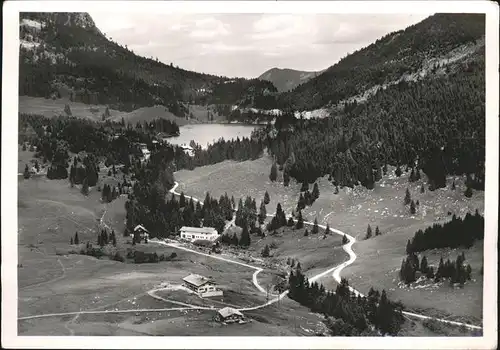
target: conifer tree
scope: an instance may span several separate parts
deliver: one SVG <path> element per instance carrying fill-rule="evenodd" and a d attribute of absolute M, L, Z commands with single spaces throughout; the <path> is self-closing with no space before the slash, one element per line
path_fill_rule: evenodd
<path fill-rule="evenodd" d="M 365 239 L 368 239 L 372 237 L 372 230 L 370 225 L 368 225 L 366 234 Z"/>
<path fill-rule="evenodd" d="M 455 190 L 456 188 L 455 182 L 454 179 L 451 186 L 451 190 Z"/>
<path fill-rule="evenodd" d="M 305 192 L 309 190 L 309 185 L 308 181 L 304 181 L 302 184 L 300 191 L 301 192 Z"/>
<path fill-rule="evenodd" d="M 435 276 L 435 280 L 438 281 L 443 277 L 444 269 L 444 264 L 443 259 L 441 256 L 437 271 L 436 272 Z"/>
<path fill-rule="evenodd" d="M 27 164 L 26 163 L 23 175 L 24 179 L 29 179 L 31 175 L 30 174 L 29 169 Z"/>
<path fill-rule="evenodd" d="M 267 213 L 266 208 L 264 202 L 261 202 L 260 207 L 259 215 L 258 218 L 259 224 L 261 224 L 262 225 L 265 221 Z"/>
<path fill-rule="evenodd" d="M 406 205 L 410 204 L 411 200 L 411 195 L 408 188 L 407 187 L 404 200 L 404 204 Z"/>
<path fill-rule="evenodd" d="M 239 245 L 243 247 L 248 247 L 250 244 L 250 237 L 248 227 L 247 225 L 244 225 L 243 228 L 239 242 Z"/>
<path fill-rule="evenodd" d="M 325 230 L 325 233 L 323 234 L 327 235 L 330 234 L 330 228 L 328 222 Z"/>
<path fill-rule="evenodd" d="M 313 198 L 315 199 L 319 198 L 320 193 L 319 192 L 319 188 L 317 183 L 314 183 L 312 194 Z"/>
<path fill-rule="evenodd" d="M 302 229 L 304 225 L 302 214 L 302 213 L 300 210 L 298 213 L 298 218 L 296 224 L 296 229 Z"/>
<path fill-rule="evenodd" d="M 415 214 L 416 212 L 416 208 L 415 203 L 412 199 L 411 201 L 410 210 L 411 214 Z"/>
<path fill-rule="evenodd" d="M 309 232 L 307 228 L 306 227 L 304 234 L 304 235 L 306 238 L 309 234 Z"/>
<path fill-rule="evenodd" d="M 426 256 L 423 256 L 421 261 L 420 264 L 420 271 L 425 274 L 428 270 L 428 264 Z"/>
<path fill-rule="evenodd" d="M 76 233 L 75 231 L 74 244 L 77 245 L 79 244 L 79 239 L 77 231 Z"/>
<path fill-rule="evenodd" d="M 261 257 L 269 257 L 270 251 L 269 246 L 266 244 L 262 251 L 261 255 L 263 256 Z"/>
<path fill-rule="evenodd" d="M 411 172 L 409 178 L 409 182 L 414 182 L 416 181 L 416 177 L 415 172 L 413 167 L 411 170 Z"/>
<path fill-rule="evenodd" d="M 423 183 L 420 188 L 420 193 L 424 193 L 425 192 L 425 188 Z"/>
<path fill-rule="evenodd" d="M 185 192 L 181 192 L 179 202 L 179 207 L 182 208 L 186 206 L 186 199 L 184 193 Z"/>
<path fill-rule="evenodd" d="M 472 197 L 473 192 L 471 188 L 472 187 L 467 186 L 466 191 L 465 189 L 464 195 L 468 198 Z"/>
<path fill-rule="evenodd" d="M 284 180 L 283 185 L 286 187 L 288 187 L 290 180 L 290 176 L 289 171 L 286 166 L 283 172 L 283 182 Z"/>
<path fill-rule="evenodd" d="M 395 170 L 395 174 L 398 178 L 399 177 L 402 175 L 402 172 L 400 167 L 399 164 Z"/>
<path fill-rule="evenodd" d="M 344 245 L 348 243 L 349 241 L 346 235 L 344 233 L 342 240 L 342 245 Z"/>
<path fill-rule="evenodd" d="M 271 181 L 271 182 L 275 182 L 277 178 L 277 166 L 275 162 L 273 162 L 270 173 L 269 177 Z"/>
<path fill-rule="evenodd" d="M 270 200 L 270 197 L 267 191 L 266 191 L 264 195 L 264 203 L 265 205 L 269 204 Z"/>
<path fill-rule="evenodd" d="M 297 206 L 297 210 L 299 210 L 299 211 L 305 208 L 306 204 L 305 199 L 302 193 L 300 193 L 298 202 Z"/>
<path fill-rule="evenodd" d="M 412 245 L 410 240 L 408 240 L 407 243 L 406 248 L 406 252 L 408 255 L 412 253 L 413 252 Z"/>
<path fill-rule="evenodd" d="M 317 234 L 319 232 L 319 228 L 317 218 L 315 218 L 313 227 L 312 232 L 313 234 Z"/>
<path fill-rule="evenodd" d="M 376 226 L 375 235 L 377 236 L 381 235 L 381 234 L 380 230 L 378 226 Z"/>

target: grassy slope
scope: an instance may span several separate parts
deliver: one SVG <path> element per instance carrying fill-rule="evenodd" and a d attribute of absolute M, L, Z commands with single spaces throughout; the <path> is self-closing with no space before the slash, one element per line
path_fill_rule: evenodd
<path fill-rule="evenodd" d="M 105 112 L 106 106 L 102 105 L 90 105 L 78 102 L 72 102 L 65 98 L 53 100 L 39 97 L 19 96 L 19 113 L 38 114 L 43 115 L 47 117 L 51 117 L 59 115 L 65 115 L 64 110 L 66 104 L 69 105 L 73 116 L 78 117 L 91 119 L 97 121 L 102 121 L 102 114 Z M 122 114 L 124 113 L 116 110 L 110 109 L 111 116 Z"/>
<path fill-rule="evenodd" d="M 127 113 L 123 112 L 119 112 L 111 116 L 110 120 L 117 122 L 120 122 L 123 118 L 126 123 L 130 123 L 134 125 L 138 122 L 151 121 L 158 118 L 161 118 L 169 120 L 174 121 L 179 125 L 184 125 L 188 123 L 186 119 L 178 117 L 169 111 L 167 107 L 162 106 L 158 106 L 148 107 L 142 107 L 131 112 Z"/>
<path fill-rule="evenodd" d="M 260 295 L 252 283 L 253 270 L 168 247 L 160 247 L 151 243 L 137 245 L 136 249 L 168 254 L 174 251 L 179 255 L 174 261 L 151 264 L 134 265 L 79 255 L 66 255 L 66 251 L 77 248 L 69 246 L 69 238 L 78 230 L 81 241 L 95 242 L 98 220 L 107 207 L 105 221 L 113 226 L 124 222 L 124 196 L 105 206 L 99 200 L 99 193 L 93 188 L 88 198 L 81 195 L 78 186 L 71 188 L 66 180 L 48 180 L 42 176 L 27 180 L 19 179 L 19 263 L 23 265 L 19 269 L 19 316 L 96 309 L 122 309 L 175 307 L 170 304 L 152 298 L 144 293 L 159 283 L 167 281 L 174 284 L 180 284 L 183 277 L 192 272 L 214 277 L 225 289 L 228 300 L 235 305 L 254 305 L 265 301 L 265 296 Z M 189 314 L 169 313 L 82 315 L 72 322 L 73 316 L 69 316 L 30 320 L 18 322 L 20 335 L 68 335 L 71 328 L 77 335 L 137 335 L 152 334 L 163 335 L 196 334 L 227 335 L 231 334 L 276 335 L 307 335 L 296 323 L 308 328 L 319 321 L 318 315 L 310 315 L 307 309 L 287 299 L 280 308 L 287 307 L 288 312 L 271 309 L 252 312 L 255 321 L 236 329 L 222 327 L 207 321 L 213 316 L 213 312 L 193 312 Z M 131 246 L 127 244 L 128 239 L 118 234 L 117 249 L 124 253 Z M 176 300 L 182 301 L 187 295 L 176 295 Z M 258 278 L 266 281 L 266 272 Z M 109 178 L 100 181 L 108 182 Z M 298 317 L 299 321 L 291 321 Z"/>
<path fill-rule="evenodd" d="M 478 272 L 481 266 L 482 252 L 480 244 L 464 252 L 473 269 L 473 281 L 468 282 L 463 290 L 454 290 L 445 285 L 436 291 L 430 288 L 410 290 L 398 288 L 397 271 L 405 254 L 406 241 L 419 229 L 452 218 L 447 215 L 448 211 L 461 215 L 478 208 L 480 212 L 484 213 L 484 192 L 475 192 L 472 198 L 463 197 L 464 186 L 463 179 L 456 179 L 457 190 L 444 189 L 420 194 L 419 190 L 421 183 L 426 183 L 426 177 L 415 183 L 408 183 L 408 173 L 397 179 L 393 174 L 393 169 L 389 169 L 389 175 L 384 177 L 373 190 L 358 188 L 354 190 L 343 189 L 335 196 L 333 187 L 325 178 L 319 179 L 320 196 L 318 200 L 304 211 L 304 218 L 311 221 L 318 217 L 319 222 L 328 223 L 332 226 L 354 236 L 359 240 L 353 247 L 358 257 L 355 263 L 343 271 L 343 276 L 347 277 L 356 288 L 366 293 L 370 286 L 387 290 L 389 297 L 402 300 L 405 305 L 412 308 L 425 308 L 427 312 L 469 317 L 476 321 L 482 317 L 482 279 Z M 268 177 L 272 159 L 266 156 L 255 161 L 235 162 L 229 161 L 196 169 L 192 171 L 183 170 L 176 173 L 176 178 L 180 183 L 179 190 L 203 199 L 207 187 L 216 198 L 225 192 L 238 198 L 247 195 L 256 196 L 258 204 L 266 189 L 270 194 L 271 202 L 267 207 L 268 213 L 274 213 L 278 200 L 287 211 L 296 206 L 300 185 L 292 181 L 287 189 L 279 183 L 271 183 Z M 408 207 L 402 205 L 406 187 L 410 189 L 413 198 L 420 201 L 420 207 L 415 215 L 410 215 Z M 369 223 L 375 232 L 375 226 L 379 226 L 383 235 L 363 241 Z M 327 262 L 330 257 L 329 250 L 322 251 L 319 249 L 312 254 L 320 260 Z M 426 253 L 432 265 L 441 254 L 446 258 L 447 252 Z M 329 288 L 334 286 L 334 280 L 325 276 L 322 282 Z M 297 252 L 302 251 L 302 246 L 298 241 L 296 248 Z M 454 258 L 458 252 L 452 252 L 450 258 Z M 451 186 L 451 178 L 447 181 Z"/>
<path fill-rule="evenodd" d="M 96 121 L 101 121 L 106 108 L 106 105 L 91 105 L 78 102 L 71 102 L 68 98 L 64 98 L 53 100 L 39 97 L 19 96 L 19 112 L 22 113 L 43 115 L 47 117 L 51 117 L 59 115 L 65 115 L 64 109 L 66 104 L 69 105 L 73 116 L 83 118 L 87 118 Z M 208 109 L 214 117 L 214 122 L 224 122 L 226 118 L 217 114 L 213 109 L 206 106 L 196 105 L 189 105 L 189 112 L 193 114 L 193 118 L 188 120 L 177 116 L 170 112 L 166 106 L 157 106 L 150 107 L 142 107 L 131 112 L 126 112 L 110 109 L 110 115 L 109 120 L 119 122 L 123 119 L 128 122 L 134 125 L 138 122 L 151 121 L 157 118 L 167 119 L 175 122 L 180 126 L 187 124 L 208 123 Z"/>
<path fill-rule="evenodd" d="M 72 102 L 65 98 L 53 100 L 39 97 L 19 96 L 19 113 L 40 114 L 49 117 L 60 115 L 65 115 L 64 109 L 66 104 L 69 105 L 73 116 L 83 118 L 88 118 L 95 121 L 102 121 L 102 114 L 104 114 L 106 107 L 105 105 L 91 105 L 78 102 Z M 199 122 L 195 120 L 188 121 L 183 118 L 178 117 L 168 111 L 167 107 L 161 106 L 155 106 L 153 107 L 143 107 L 128 113 L 116 110 L 110 109 L 110 121 L 120 122 L 124 118 L 125 122 L 131 122 L 134 126 L 136 122 L 150 121 L 156 118 L 162 118 L 174 121 L 179 125 Z"/>

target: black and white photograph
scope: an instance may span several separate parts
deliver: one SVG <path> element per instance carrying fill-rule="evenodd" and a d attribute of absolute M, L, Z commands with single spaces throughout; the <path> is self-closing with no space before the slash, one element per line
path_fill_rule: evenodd
<path fill-rule="evenodd" d="M 9 1 L 4 4 L 2 128 L 2 341 L 7 348 L 331 348 L 453 348 L 492 349 L 497 347 L 498 129 L 498 5 L 492 2 L 328 2 L 245 2 Z"/>

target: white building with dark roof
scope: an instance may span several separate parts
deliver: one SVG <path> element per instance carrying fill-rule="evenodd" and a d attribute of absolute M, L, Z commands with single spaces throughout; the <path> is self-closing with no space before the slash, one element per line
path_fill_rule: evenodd
<path fill-rule="evenodd" d="M 217 239 L 219 235 L 216 229 L 211 227 L 205 227 L 201 228 L 195 227 L 189 227 L 183 226 L 180 230 L 180 235 L 181 239 L 189 240 L 192 242 L 196 240 L 206 240 L 213 241 Z"/>
<path fill-rule="evenodd" d="M 201 297 L 222 296 L 223 292 L 217 286 L 214 280 L 197 274 L 192 274 L 183 278 L 184 284 L 185 286 L 196 293 Z"/>

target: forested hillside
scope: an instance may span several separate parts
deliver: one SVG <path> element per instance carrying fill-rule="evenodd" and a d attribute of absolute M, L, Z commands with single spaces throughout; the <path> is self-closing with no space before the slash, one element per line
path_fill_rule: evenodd
<path fill-rule="evenodd" d="M 410 75 L 418 71 L 427 60 L 439 57 L 464 44 L 470 44 L 485 35 L 485 14 L 456 14 L 437 14 L 403 30 L 386 35 L 372 44 L 345 57 L 317 77 L 299 86 L 291 92 L 282 94 L 279 99 L 279 106 L 289 106 L 299 110 L 311 110 L 329 105 L 334 105 L 343 100 L 362 93 L 374 86 L 397 80 L 404 74 Z"/>
<path fill-rule="evenodd" d="M 236 104 L 241 107 L 252 107 L 266 109 L 275 108 L 276 104 L 276 100 L 275 97 L 277 93 L 276 87 L 270 82 L 257 79 L 249 79 L 237 78 L 239 79 L 226 80 L 214 85 L 210 93 L 203 98 L 200 98 L 200 102 L 217 105 L 229 105 Z"/>
<path fill-rule="evenodd" d="M 450 67 L 447 73 L 432 75 L 415 82 L 402 82 L 380 90 L 365 103 L 353 103 L 346 105 L 344 110 L 335 112 L 330 118 L 315 120 L 297 120 L 290 115 L 285 115 L 277 119 L 274 132 L 276 136 L 268 139 L 268 143 L 279 164 L 284 165 L 284 170 L 299 181 L 313 182 L 318 177 L 329 174 L 337 185 L 352 186 L 359 183 L 369 188 L 379 179 L 386 164 L 405 166 L 424 171 L 429 177 L 431 190 L 445 186 L 445 175 L 450 174 L 468 174 L 468 185 L 474 188 L 482 188 L 484 179 L 485 145 L 485 72 L 484 47 L 466 60 Z"/>
<path fill-rule="evenodd" d="M 20 77 L 19 94 L 38 97 L 52 98 L 69 97 L 72 101 L 96 104 L 106 104 L 115 109 L 129 111 L 140 107 L 171 104 L 177 101 L 186 101 L 194 103 L 216 103 L 223 98 L 225 103 L 235 104 L 257 95 L 262 95 L 265 89 L 275 91 L 274 86 L 255 80 L 242 82 L 238 79 L 239 89 L 227 97 L 225 83 L 230 82 L 229 86 L 236 86 L 228 78 L 193 72 L 159 62 L 157 58 L 145 58 L 137 55 L 126 47 L 112 41 L 100 32 L 89 15 L 84 13 L 20 13 Z"/>

